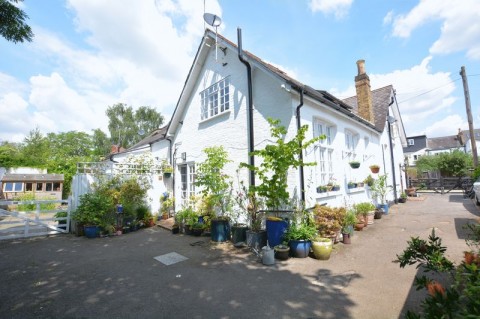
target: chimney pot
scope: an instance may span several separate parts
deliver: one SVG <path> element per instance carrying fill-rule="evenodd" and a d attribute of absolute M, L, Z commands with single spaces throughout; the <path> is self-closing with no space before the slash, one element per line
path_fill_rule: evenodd
<path fill-rule="evenodd" d="M 359 60 L 355 63 L 357 63 L 358 73 L 358 75 L 361 75 L 366 73 L 365 70 L 365 60 L 361 59 L 363 60 Z"/>

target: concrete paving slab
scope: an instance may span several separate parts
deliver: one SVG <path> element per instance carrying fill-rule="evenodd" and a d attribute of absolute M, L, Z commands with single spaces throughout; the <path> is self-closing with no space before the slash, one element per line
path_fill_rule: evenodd
<path fill-rule="evenodd" d="M 188 258 L 179 254 L 175 252 L 173 252 L 159 256 L 153 258 L 158 261 L 167 266 L 175 264 L 179 262 L 187 260 Z"/>

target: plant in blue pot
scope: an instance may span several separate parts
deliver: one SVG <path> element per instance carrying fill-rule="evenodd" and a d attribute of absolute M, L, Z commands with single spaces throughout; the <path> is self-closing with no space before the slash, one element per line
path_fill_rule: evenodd
<path fill-rule="evenodd" d="M 302 258 L 306 258 L 309 254 L 311 246 L 311 241 L 314 237 L 318 235 L 317 229 L 313 220 L 308 212 L 301 211 L 299 215 L 294 217 L 285 233 L 284 240 L 288 242 L 290 248 L 290 252 L 293 257 Z"/>
<path fill-rule="evenodd" d="M 392 187 L 388 185 L 387 180 L 387 174 L 383 175 L 379 175 L 377 179 L 376 179 L 371 187 L 371 189 L 376 200 L 378 204 L 377 207 L 381 208 L 383 210 L 384 214 L 388 214 L 388 210 L 389 208 L 387 200 L 387 196 L 390 191 Z"/>

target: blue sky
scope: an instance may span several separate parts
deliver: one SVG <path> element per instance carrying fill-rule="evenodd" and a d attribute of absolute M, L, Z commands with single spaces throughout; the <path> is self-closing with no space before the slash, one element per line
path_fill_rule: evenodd
<path fill-rule="evenodd" d="M 22 141 L 31 129 L 38 127 L 43 133 L 75 130 L 89 132 L 98 127 L 108 132 L 105 111 L 108 106 L 121 102 L 137 108 L 143 105 L 153 106 L 168 118 L 173 111 L 204 31 L 203 11 L 219 14 L 223 21 L 218 31 L 233 42 L 237 42 L 237 26 L 242 28 L 243 48 L 284 70 L 295 78 L 315 88 L 326 90 L 340 98 L 355 95 L 354 80 L 357 59 L 365 59 L 373 89 L 392 84 L 395 88 L 407 136 L 426 134 L 430 137 L 454 135 L 459 128 L 468 129 L 462 83 L 459 72 L 462 65 L 466 67 L 469 83 L 475 129 L 480 125 L 480 0 L 265 0 L 261 1 L 195 0 L 46 0 L 40 1 L 26 0 L 19 5 L 26 11 L 35 35 L 33 43 L 12 43 L 0 38 L 0 112 L 2 118 L 0 141 Z"/>

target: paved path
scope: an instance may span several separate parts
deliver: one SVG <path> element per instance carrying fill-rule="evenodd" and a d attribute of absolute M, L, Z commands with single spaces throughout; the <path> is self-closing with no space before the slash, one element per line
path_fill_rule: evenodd
<path fill-rule="evenodd" d="M 248 251 L 236 249 L 227 244 L 209 244 L 208 238 L 174 235 L 159 226 L 112 238 L 85 239 L 68 235 L 19 241 L 0 242 L 0 318 L 383 318 L 397 318 L 408 308 L 415 307 L 420 294 L 411 287 L 416 268 L 401 269 L 391 261 L 404 249 L 411 235 L 426 238 L 434 226 L 448 248 L 447 254 L 458 262 L 466 248 L 462 226 L 467 221 L 477 219 L 480 214 L 474 203 L 458 194 L 445 195 L 425 195 L 424 201 L 412 201 L 392 207 L 390 214 L 353 236 L 351 245 L 337 244 L 330 260 L 320 261 L 310 258 L 278 262 L 273 266 L 264 266 Z M 174 252 L 189 259 L 167 266 L 153 258 Z"/>

